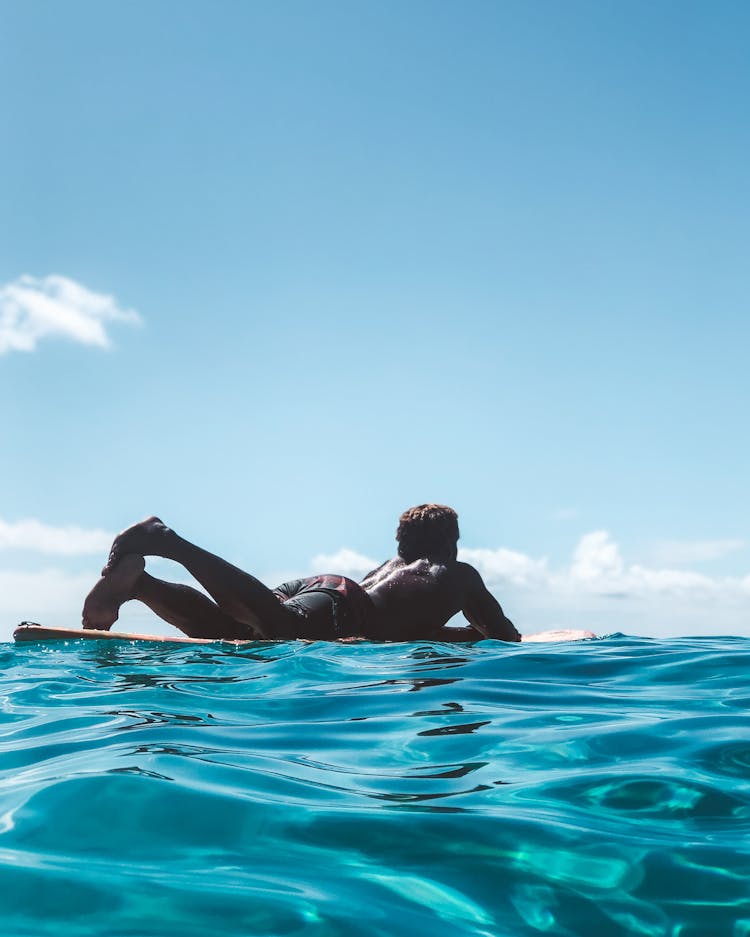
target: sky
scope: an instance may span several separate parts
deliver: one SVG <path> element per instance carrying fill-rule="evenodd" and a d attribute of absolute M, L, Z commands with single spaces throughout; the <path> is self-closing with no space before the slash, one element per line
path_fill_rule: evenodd
<path fill-rule="evenodd" d="M 522 633 L 563 626 L 643 635 L 750 634 L 750 445 L 747 432 L 750 265 L 750 6 L 742 0 L 504 2 L 151 0 L 120 4 L 66 0 L 0 0 L 0 322 L 0 641 L 23 619 L 74 627 L 115 532 L 150 514 L 270 584 L 313 571 L 360 575 L 393 553 L 397 516 L 413 503 L 446 502 L 460 513 L 462 557 L 476 566 Z M 118 627 L 164 632 L 148 611 L 129 602 Z M 180 569 L 159 559 L 148 564 L 154 574 L 186 582 Z"/>

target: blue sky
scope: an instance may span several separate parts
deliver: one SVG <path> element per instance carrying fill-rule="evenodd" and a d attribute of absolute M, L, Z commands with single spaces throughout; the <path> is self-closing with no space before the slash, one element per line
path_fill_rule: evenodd
<path fill-rule="evenodd" d="M 564 625 L 647 634 L 750 633 L 747 401 L 750 72 L 747 55 L 750 8 L 743 2 L 496 2 L 28 3 L 0 2 L 0 100 L 6 131 L 0 162 L 0 381 L 3 452 L 0 469 L 0 640 L 21 617 L 71 625 L 112 533 L 150 512 L 267 581 L 328 567 L 351 574 L 391 553 L 396 517 L 409 504 L 435 500 L 458 508 L 465 548 L 523 632 Z M 153 620 L 129 605 L 122 623 L 151 628 Z"/>

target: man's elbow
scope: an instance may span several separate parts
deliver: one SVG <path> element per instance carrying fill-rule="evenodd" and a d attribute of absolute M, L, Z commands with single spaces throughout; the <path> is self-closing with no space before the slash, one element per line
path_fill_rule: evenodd
<path fill-rule="evenodd" d="M 501 636 L 500 634 L 493 636 L 500 640 L 510 643 L 520 643 L 522 640 L 522 636 L 514 628 L 512 632 L 504 632 Z"/>
<path fill-rule="evenodd" d="M 494 628 L 491 637 L 508 642 L 515 643 L 521 642 L 522 637 L 513 624 L 509 619 L 505 619 L 502 625 Z"/>
<path fill-rule="evenodd" d="M 522 638 L 521 634 L 518 632 L 510 621 L 506 620 L 503 624 L 496 624 L 486 628 L 479 629 L 484 635 L 487 638 L 514 643 L 520 642 Z"/>

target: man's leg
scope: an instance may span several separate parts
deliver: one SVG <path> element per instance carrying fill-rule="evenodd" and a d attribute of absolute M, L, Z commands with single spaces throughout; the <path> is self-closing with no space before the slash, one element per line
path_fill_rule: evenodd
<path fill-rule="evenodd" d="M 249 625 L 265 638 L 293 638 L 299 635 L 299 622 L 297 616 L 283 605 L 269 588 L 254 577 L 220 558 L 186 541 L 156 517 L 152 517 L 124 531 L 116 538 L 103 574 L 106 578 L 125 555 L 133 553 L 145 556 L 160 556 L 180 563 L 209 593 L 222 611 L 233 620 Z"/>
<path fill-rule="evenodd" d="M 257 639 L 259 635 L 250 625 L 237 621 L 225 613 L 208 597 L 187 585 L 169 583 L 155 578 L 144 572 L 138 581 L 134 597 L 142 602 L 161 618 L 190 637 L 235 640 Z"/>
<path fill-rule="evenodd" d="M 191 637 L 225 639 L 253 639 L 259 636 L 249 624 L 237 621 L 225 613 L 209 598 L 197 590 L 185 585 L 164 582 L 145 573 L 143 556 L 128 553 L 92 589 L 84 604 L 83 615 L 83 627 L 107 631 L 118 618 L 121 605 L 130 600 L 140 600 L 165 621 Z"/>

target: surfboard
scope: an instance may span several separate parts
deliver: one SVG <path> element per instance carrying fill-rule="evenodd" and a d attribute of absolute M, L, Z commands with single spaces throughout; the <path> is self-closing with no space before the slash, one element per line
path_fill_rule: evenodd
<path fill-rule="evenodd" d="M 255 642 L 248 640 L 202 639 L 185 636 L 163 636 L 79 628 L 73 629 L 57 627 L 47 627 L 33 622 L 22 622 L 15 630 L 13 635 L 15 642 L 42 642 L 80 640 L 113 641 L 137 641 L 161 644 L 213 644 L 220 643 L 236 645 L 251 644 Z"/>
<path fill-rule="evenodd" d="M 236 646 L 255 643 L 251 640 L 207 639 L 192 638 L 185 636 L 166 636 L 75 628 L 48 627 L 32 622 L 22 622 L 15 630 L 13 635 L 15 642 L 43 642 L 81 640 L 112 641 L 136 641 L 160 644 L 211 644 L 222 643 Z M 596 638 L 595 634 L 589 630 L 555 630 L 526 635 L 522 639 L 523 643 L 562 642 Z"/>
<path fill-rule="evenodd" d="M 563 629 L 561 630 L 551 630 L 522 636 L 522 643 L 563 642 L 589 639 L 593 639 L 597 637 L 594 633 L 588 630 L 580 629 Z"/>

